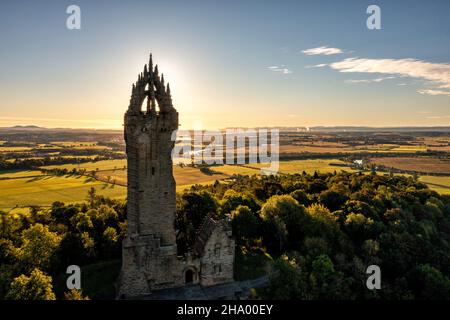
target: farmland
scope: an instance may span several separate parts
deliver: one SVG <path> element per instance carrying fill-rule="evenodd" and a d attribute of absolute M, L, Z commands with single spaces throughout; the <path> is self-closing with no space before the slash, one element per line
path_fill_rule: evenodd
<path fill-rule="evenodd" d="M 126 195 L 126 162 L 123 135 L 120 131 L 81 131 L 66 129 L 58 131 L 40 129 L 36 131 L 4 130 L 0 129 L 0 210 L 10 210 L 11 208 L 32 205 L 48 206 L 55 201 L 70 203 L 83 201 L 89 189 L 94 186 L 98 194 L 117 199 L 124 199 Z M 299 132 L 281 131 L 280 136 L 280 161 L 277 173 L 288 174 L 305 172 L 311 174 L 315 172 L 331 173 L 343 170 L 350 172 L 370 172 L 372 164 L 380 174 L 386 174 L 394 169 L 393 173 L 405 175 L 419 174 L 419 179 L 433 189 L 442 194 L 450 194 L 450 166 L 449 153 L 450 135 L 446 132 Z M 197 184 L 213 184 L 216 180 L 223 181 L 228 180 L 235 175 L 257 175 L 270 166 L 265 163 L 250 163 L 239 165 L 191 166 L 188 158 L 183 165 L 174 165 L 174 173 L 178 192 Z M 363 166 L 354 166 L 354 160 L 363 161 Z"/>
<path fill-rule="evenodd" d="M 426 157 L 398 157 L 394 158 L 384 157 L 378 158 L 371 158 L 370 161 L 377 165 L 381 165 L 387 168 L 394 168 L 407 171 L 411 171 L 427 173 L 445 173 L 450 174 L 450 159 L 445 159 Z"/>
<path fill-rule="evenodd" d="M 61 201 L 69 203 L 83 201 L 86 197 L 88 191 L 92 186 L 96 189 L 98 194 L 113 198 L 124 198 L 126 189 L 121 186 L 115 186 L 85 177 L 79 176 L 65 176 L 61 177 L 40 175 L 42 176 L 15 178 L 17 179 L 8 179 L 0 180 L 0 188 L 1 192 L 0 205 L 0 210 L 7 210 L 17 206 L 27 206 L 31 205 L 46 206 L 50 205 L 53 201 Z"/>

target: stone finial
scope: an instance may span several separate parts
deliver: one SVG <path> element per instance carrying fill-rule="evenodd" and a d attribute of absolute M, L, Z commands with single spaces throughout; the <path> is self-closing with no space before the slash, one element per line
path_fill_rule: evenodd
<path fill-rule="evenodd" d="M 153 72 L 153 64 L 152 57 L 152 53 L 150 53 L 149 64 L 149 71 L 152 72 Z"/>

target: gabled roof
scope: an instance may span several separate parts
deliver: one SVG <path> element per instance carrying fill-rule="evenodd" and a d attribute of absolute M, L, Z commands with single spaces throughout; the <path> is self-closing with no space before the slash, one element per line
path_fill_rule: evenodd
<path fill-rule="evenodd" d="M 197 235 L 196 240 L 194 246 L 194 252 L 199 256 L 203 255 L 206 244 L 210 238 L 212 234 L 216 228 L 221 228 L 224 232 L 231 231 L 231 227 L 227 219 L 215 220 L 208 215 L 203 222 L 197 231 Z"/>

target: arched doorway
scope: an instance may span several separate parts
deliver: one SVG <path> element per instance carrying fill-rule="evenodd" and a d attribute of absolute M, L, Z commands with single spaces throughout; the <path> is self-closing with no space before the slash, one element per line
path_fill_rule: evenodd
<path fill-rule="evenodd" d="M 192 284 L 194 280 L 194 274 L 192 270 L 191 269 L 187 269 L 189 270 L 186 270 L 185 275 L 185 284 Z"/>

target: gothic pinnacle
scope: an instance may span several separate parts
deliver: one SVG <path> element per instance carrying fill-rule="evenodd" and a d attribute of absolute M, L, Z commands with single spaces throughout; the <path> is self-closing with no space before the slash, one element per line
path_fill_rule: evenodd
<path fill-rule="evenodd" d="M 149 71 L 152 72 L 153 70 L 153 64 L 152 57 L 152 53 L 150 53 L 149 64 Z"/>

